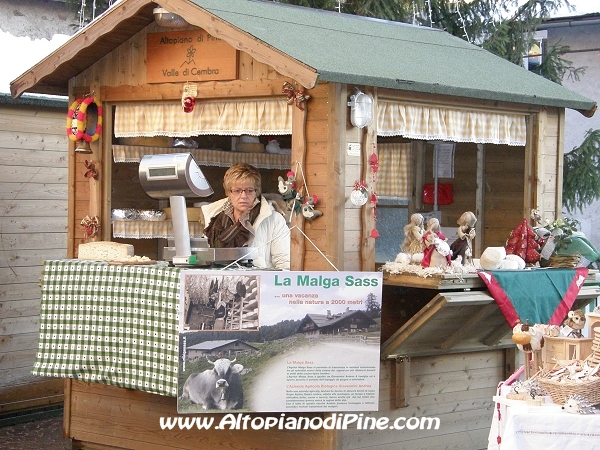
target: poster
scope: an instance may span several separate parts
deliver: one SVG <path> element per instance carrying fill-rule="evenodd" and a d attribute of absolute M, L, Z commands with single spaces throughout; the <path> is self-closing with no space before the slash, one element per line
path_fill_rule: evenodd
<path fill-rule="evenodd" d="M 382 272 L 307 272 L 187 270 L 181 274 L 180 335 L 180 351 L 178 393 L 178 414 L 231 411 L 264 412 L 374 411 L 378 409 L 382 276 Z"/>

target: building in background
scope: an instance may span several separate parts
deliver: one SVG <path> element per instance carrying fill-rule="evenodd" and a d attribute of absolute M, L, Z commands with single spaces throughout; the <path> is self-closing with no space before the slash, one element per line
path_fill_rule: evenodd
<path fill-rule="evenodd" d="M 64 1 L 0 0 L 0 53 L 3 63 L 0 79 L 0 418 L 25 410 L 30 410 L 63 403 L 63 380 L 31 375 L 36 352 L 39 328 L 40 300 L 39 282 L 43 259 L 60 259 L 66 257 L 68 188 L 66 118 L 68 98 L 36 95 L 25 95 L 18 99 L 11 98 L 9 83 L 43 56 L 60 45 L 75 29 L 72 25 L 77 19 L 66 7 Z"/>
<path fill-rule="evenodd" d="M 569 79 L 567 73 L 562 81 L 563 86 L 596 101 L 600 101 L 600 5 L 598 5 L 599 13 L 549 19 L 542 24 L 539 29 L 545 36 L 542 43 L 546 48 L 560 41 L 560 45 L 569 46 L 571 50 L 562 57 L 572 62 L 573 67 L 585 67 L 585 73 L 580 76 L 578 81 Z M 577 112 L 567 108 L 565 118 L 564 152 L 567 153 L 580 146 L 584 139 L 587 131 L 591 129 L 600 129 L 600 117 L 597 113 L 591 118 L 586 118 Z M 597 200 L 582 211 L 567 211 L 563 209 L 563 215 L 577 219 L 581 224 L 581 229 L 590 240 L 596 248 L 600 248 L 600 228 L 596 225 L 600 220 L 600 200 Z"/>

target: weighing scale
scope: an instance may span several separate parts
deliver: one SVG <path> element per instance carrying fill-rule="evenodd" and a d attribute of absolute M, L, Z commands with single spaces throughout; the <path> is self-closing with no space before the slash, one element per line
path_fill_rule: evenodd
<path fill-rule="evenodd" d="M 146 155 L 141 159 L 139 167 L 139 178 L 142 187 L 149 196 L 158 199 L 169 199 L 172 214 L 173 230 L 174 239 L 169 239 L 163 255 L 164 260 L 170 261 L 177 266 L 209 266 L 215 263 L 223 264 L 238 261 L 250 261 L 255 248 L 251 247 L 231 248 L 209 248 L 206 237 L 190 239 L 187 214 L 186 197 L 207 197 L 215 193 L 201 170 L 190 153 L 173 153 L 169 154 Z"/>

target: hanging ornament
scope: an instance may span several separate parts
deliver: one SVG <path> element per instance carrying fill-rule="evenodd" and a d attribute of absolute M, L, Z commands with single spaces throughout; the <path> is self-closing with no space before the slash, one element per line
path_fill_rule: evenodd
<path fill-rule="evenodd" d="M 304 104 L 309 100 L 311 96 L 305 93 L 305 91 L 299 89 L 295 89 L 292 84 L 286 81 L 283 85 L 282 93 L 287 95 L 287 101 L 288 105 L 295 104 L 300 110 L 304 111 Z"/>
<path fill-rule="evenodd" d="M 368 195 L 366 182 L 363 180 L 359 180 L 354 183 L 353 190 L 350 195 L 350 199 L 352 203 L 357 206 L 361 206 L 367 203 L 368 199 Z"/>
<path fill-rule="evenodd" d="M 369 159 L 369 163 L 371 167 L 373 173 L 376 173 L 378 170 L 378 157 L 374 150 L 373 152 Z"/>
<path fill-rule="evenodd" d="M 378 203 L 378 198 L 376 193 L 374 191 L 371 195 L 371 203 L 376 204 Z"/>
<path fill-rule="evenodd" d="M 379 236 L 378 230 L 375 228 L 371 231 L 370 236 L 372 238 L 378 238 Z"/>
<path fill-rule="evenodd" d="M 182 96 L 182 100 L 181 100 L 183 111 L 186 113 L 190 113 L 194 110 L 195 104 L 195 100 L 197 96 L 197 86 L 190 84 L 185 84 L 183 89 Z"/>
<path fill-rule="evenodd" d="M 98 180 L 99 174 L 97 170 L 93 161 L 91 161 L 85 160 L 84 164 L 87 170 L 84 175 L 87 178 L 93 178 L 94 180 Z"/>
<path fill-rule="evenodd" d="M 68 111 L 67 117 L 66 130 L 68 138 L 73 141 L 84 141 L 88 143 L 98 140 L 102 131 L 102 106 L 98 99 L 90 95 L 76 100 L 71 106 Z"/>
<path fill-rule="evenodd" d="M 318 200 L 317 196 L 313 195 L 312 197 L 307 197 L 305 198 L 301 209 L 303 217 L 308 220 L 313 220 L 319 217 L 323 214 L 321 211 L 315 209 L 315 205 L 317 204 Z"/>
<path fill-rule="evenodd" d="M 84 232 L 84 240 L 95 237 L 99 233 L 100 224 L 98 216 L 91 217 L 87 214 L 82 220 L 80 224 L 84 227 L 85 231 Z"/>

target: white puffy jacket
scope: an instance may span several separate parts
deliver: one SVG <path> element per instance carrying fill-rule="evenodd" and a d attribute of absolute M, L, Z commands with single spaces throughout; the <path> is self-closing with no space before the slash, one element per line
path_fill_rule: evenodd
<path fill-rule="evenodd" d="M 275 211 L 271 207 L 264 197 L 261 197 L 260 212 L 254 223 L 254 239 L 247 245 L 258 248 L 252 257 L 254 266 L 261 268 L 290 270 L 290 236 L 289 229 L 282 215 Z M 201 207 L 203 213 L 206 227 L 210 222 L 211 218 L 220 212 L 228 198 L 225 198 Z"/>

